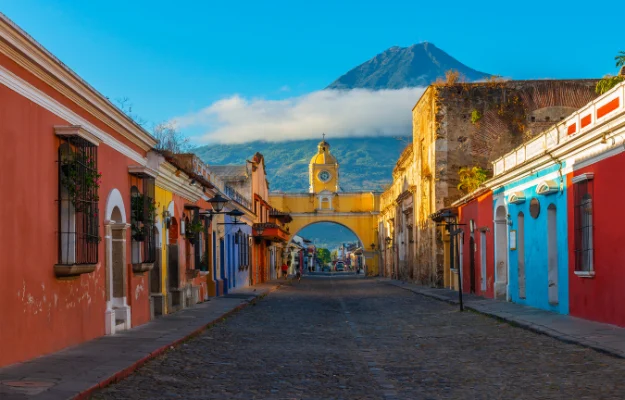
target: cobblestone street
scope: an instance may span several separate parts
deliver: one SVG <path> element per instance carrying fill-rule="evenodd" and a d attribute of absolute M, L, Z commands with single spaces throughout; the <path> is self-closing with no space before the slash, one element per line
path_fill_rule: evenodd
<path fill-rule="evenodd" d="M 126 379 L 94 395 L 95 399 L 206 399 L 572 399 L 625 399 L 625 361 L 574 345 L 564 343 L 470 312 L 459 313 L 456 307 L 375 280 L 348 278 L 305 278 L 299 284 L 285 285 L 255 305 L 243 310 L 194 339 L 151 362 Z"/>

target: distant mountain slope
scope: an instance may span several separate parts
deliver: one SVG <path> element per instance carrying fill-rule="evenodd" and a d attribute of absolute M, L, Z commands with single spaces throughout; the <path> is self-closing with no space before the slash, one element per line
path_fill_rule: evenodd
<path fill-rule="evenodd" d="M 311 158 L 317 151 L 318 139 L 286 142 L 264 142 L 260 141 L 241 144 L 230 144 L 206 146 L 195 149 L 194 152 L 208 165 L 242 164 L 256 152 L 264 154 L 271 191 L 305 191 L 309 190 L 308 167 Z M 401 152 L 411 138 L 407 137 L 399 139 L 387 137 L 377 138 L 350 138 L 328 139 L 332 153 L 340 163 L 340 183 L 343 190 L 379 190 L 392 179 L 392 170 Z"/>
<path fill-rule="evenodd" d="M 431 43 L 424 42 L 407 47 L 392 47 L 346 73 L 328 86 L 327 89 L 350 89 L 357 88 L 380 89 L 397 89 L 407 87 L 424 87 L 434 82 L 440 77 L 444 77 L 445 72 L 451 69 L 459 71 L 467 80 L 472 81 L 483 79 L 490 76 L 490 74 L 475 70 L 463 64 Z"/>

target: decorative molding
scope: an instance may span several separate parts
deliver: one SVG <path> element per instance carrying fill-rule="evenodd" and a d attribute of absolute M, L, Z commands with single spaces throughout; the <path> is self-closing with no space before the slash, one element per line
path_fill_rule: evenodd
<path fill-rule="evenodd" d="M 67 126 L 54 126 L 54 130 L 56 135 L 62 137 L 79 137 L 91 143 L 97 147 L 102 142 L 99 138 L 88 131 L 79 125 L 69 125 Z"/>
<path fill-rule="evenodd" d="M 116 131 L 146 151 L 155 146 L 157 140 L 105 97 L 59 60 L 51 53 L 5 16 L 0 13 L 0 51 L 6 55 L 30 73 Z M 124 132 L 119 132 L 119 128 L 123 128 Z"/>
<path fill-rule="evenodd" d="M 544 180 L 536 186 L 536 194 L 541 195 L 548 195 L 559 192 L 559 184 L 553 180 Z"/>
<path fill-rule="evenodd" d="M 579 175 L 572 178 L 572 180 L 571 180 L 573 184 L 579 183 L 590 180 L 594 179 L 594 173 L 586 173 Z"/>
<path fill-rule="evenodd" d="M 131 175 L 147 175 L 154 178 L 158 177 L 159 174 L 158 171 L 151 168 L 147 166 L 136 165 L 128 166 L 128 170 Z"/>
<path fill-rule="evenodd" d="M 180 171 L 180 177 L 176 175 L 177 168 L 168 162 L 164 162 L 160 164 L 158 173 L 155 184 L 162 189 L 175 193 L 192 202 L 196 202 L 201 198 L 203 194 L 202 190 L 194 186 L 188 185 L 189 177 L 184 172 Z"/>
<path fill-rule="evenodd" d="M 512 204 L 521 204 L 525 202 L 526 198 L 524 192 L 520 191 L 519 192 L 515 192 L 511 195 L 510 196 L 508 202 Z"/>
<path fill-rule="evenodd" d="M 54 99 L 39 90 L 27 82 L 18 77 L 0 65 L 0 83 L 24 97 L 68 122 L 73 125 L 78 125 L 92 134 L 103 143 L 136 162 L 142 165 L 146 165 L 146 158 L 109 134 L 105 132 Z"/>

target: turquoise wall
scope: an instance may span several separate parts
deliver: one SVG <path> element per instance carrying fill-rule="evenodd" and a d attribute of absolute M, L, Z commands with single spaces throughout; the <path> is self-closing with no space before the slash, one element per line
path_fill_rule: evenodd
<path fill-rule="evenodd" d="M 508 192 L 506 199 L 508 210 L 512 224 L 509 230 L 516 230 L 519 234 L 518 217 L 519 211 L 524 213 L 524 253 L 526 290 L 524 299 L 520 298 L 519 293 L 518 255 L 520 242 L 517 236 L 517 250 L 509 250 L 509 296 L 513 302 L 565 314 L 569 312 L 567 214 L 567 200 L 566 176 L 564 175 L 563 186 L 562 190 L 548 195 L 536 195 L 536 187 L 540 182 L 540 178 L 559 169 L 556 165 L 519 180 L 509 182 L 504 185 L 504 190 Z M 548 294 L 548 208 L 551 204 L 555 205 L 556 210 L 558 277 L 558 305 L 550 304 Z M 533 218 L 530 214 L 530 200 L 536 197 L 540 203 L 540 212 L 537 218 Z M 508 202 L 512 192 L 524 192 L 526 200 L 520 204 L 512 204 Z M 538 180 L 533 185 L 522 190 L 516 189 L 520 186 L 534 180 Z M 560 185 L 560 177 L 551 179 Z"/>

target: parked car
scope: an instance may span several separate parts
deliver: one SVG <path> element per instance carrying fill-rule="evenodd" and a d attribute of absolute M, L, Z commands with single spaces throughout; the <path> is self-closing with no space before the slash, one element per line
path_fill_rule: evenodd
<path fill-rule="evenodd" d="M 335 266 L 335 270 L 338 271 L 344 271 L 345 269 L 345 264 L 342 262 L 337 262 Z"/>
<path fill-rule="evenodd" d="M 331 267 L 328 265 L 324 265 L 321 270 L 323 272 L 331 272 Z"/>

